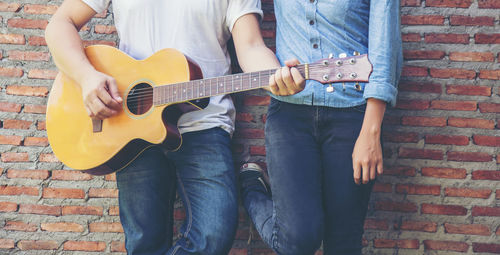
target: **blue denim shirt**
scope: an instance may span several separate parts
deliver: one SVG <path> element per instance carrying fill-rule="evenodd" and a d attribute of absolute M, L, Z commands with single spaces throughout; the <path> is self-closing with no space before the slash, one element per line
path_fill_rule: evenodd
<path fill-rule="evenodd" d="M 278 58 L 283 66 L 284 61 L 295 57 L 302 63 L 311 63 L 328 57 L 331 52 L 337 58 L 341 52 L 351 56 L 354 51 L 364 54 L 368 54 L 369 59 L 373 66 L 373 70 L 368 83 L 360 83 L 361 89 L 357 90 L 354 83 L 333 83 L 334 92 L 327 92 L 327 86 L 316 81 L 308 80 L 304 90 L 296 95 L 288 96 L 272 96 L 282 101 L 291 103 L 335 107 L 350 107 L 365 104 L 367 98 L 375 98 L 385 101 L 394 107 L 396 100 L 397 86 L 401 72 L 403 59 L 400 26 L 400 0 L 274 0 L 277 23 L 276 48 Z"/>

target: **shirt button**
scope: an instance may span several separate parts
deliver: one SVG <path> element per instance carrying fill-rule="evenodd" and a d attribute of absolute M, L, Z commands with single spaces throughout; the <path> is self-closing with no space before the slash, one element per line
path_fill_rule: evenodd
<path fill-rule="evenodd" d="M 318 44 L 313 44 L 313 48 L 316 49 L 319 47 Z"/>
<path fill-rule="evenodd" d="M 314 20 L 310 20 L 309 23 L 310 25 L 314 25 L 315 24 Z"/>
<path fill-rule="evenodd" d="M 314 3 L 315 0 L 310 0 L 310 3 Z"/>

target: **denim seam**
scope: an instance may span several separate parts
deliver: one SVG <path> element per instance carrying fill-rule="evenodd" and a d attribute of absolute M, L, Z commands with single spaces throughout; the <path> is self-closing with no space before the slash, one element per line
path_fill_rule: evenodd
<path fill-rule="evenodd" d="M 186 230 L 183 234 L 184 238 L 187 238 L 191 228 L 192 224 L 192 213 L 191 208 L 190 201 L 187 195 L 182 181 L 178 175 L 177 176 L 177 177 L 180 187 L 182 191 L 182 196 L 184 197 L 186 206 L 186 210 L 188 215 L 188 223 L 186 229 Z M 176 244 L 176 246 L 172 253 L 172 255 L 176 254 L 176 252 L 182 247 L 178 244 Z"/>

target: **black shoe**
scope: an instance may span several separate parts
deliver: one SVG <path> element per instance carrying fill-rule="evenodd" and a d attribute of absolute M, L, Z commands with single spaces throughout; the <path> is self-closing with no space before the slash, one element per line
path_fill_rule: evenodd
<path fill-rule="evenodd" d="M 242 191 L 248 188 L 252 188 L 260 189 L 262 188 L 267 194 L 271 194 L 270 186 L 269 183 L 269 179 L 266 172 L 256 163 L 246 163 L 241 166 L 240 171 L 239 178 L 241 186 Z"/>

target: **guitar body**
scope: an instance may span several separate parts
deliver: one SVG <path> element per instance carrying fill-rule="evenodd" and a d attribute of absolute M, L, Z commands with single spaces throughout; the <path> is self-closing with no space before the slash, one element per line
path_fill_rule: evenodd
<path fill-rule="evenodd" d="M 187 102 L 178 104 L 154 106 L 152 97 L 135 97 L 136 94 L 148 92 L 152 93 L 153 87 L 165 84 L 172 84 L 202 78 L 202 74 L 200 68 L 181 53 L 172 49 L 167 49 L 159 51 L 145 60 L 136 60 L 117 49 L 109 46 L 98 45 L 85 48 L 87 57 L 96 70 L 114 77 L 117 83 L 119 92 L 123 99 L 122 111 L 116 116 L 100 121 L 93 121 L 88 115 L 84 106 L 80 86 L 61 72 L 57 76 L 52 87 L 48 101 L 46 117 L 46 125 L 49 142 L 58 159 L 71 168 L 99 175 L 111 173 L 121 169 L 127 165 L 149 146 L 161 145 L 170 150 L 177 150 L 183 141 L 177 127 L 177 122 L 180 116 L 187 112 L 200 109 L 207 105 L 208 99 L 198 105 L 193 102 Z"/>

